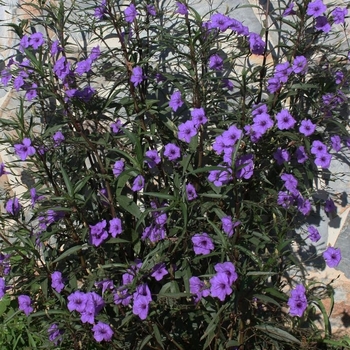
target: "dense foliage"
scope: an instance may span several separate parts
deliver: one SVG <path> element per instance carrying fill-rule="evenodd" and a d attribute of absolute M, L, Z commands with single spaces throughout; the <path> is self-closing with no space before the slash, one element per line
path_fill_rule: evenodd
<path fill-rule="evenodd" d="M 347 344 L 332 340 L 328 315 L 322 303 L 322 296 L 333 296 L 332 286 L 306 280 L 305 267 L 294 247 L 315 243 L 321 238 L 316 227 L 305 225 L 307 216 L 316 215 L 320 205 L 329 213 L 337 210 L 331 197 L 324 201 L 315 196 L 323 176 L 329 173 L 331 161 L 350 145 L 346 108 L 348 88 L 348 47 L 340 41 L 340 32 L 345 30 L 346 8 L 327 6 L 321 0 L 280 3 L 280 8 L 257 8 L 267 17 L 261 33 L 254 33 L 235 16 L 235 10 L 226 13 L 210 11 L 203 16 L 187 3 L 166 4 L 137 1 L 122 6 L 118 0 L 104 0 L 98 3 L 62 0 L 57 3 L 46 1 L 27 5 L 32 17 L 8 25 L 19 39 L 1 74 L 2 84 L 18 92 L 18 108 L 11 118 L 1 118 L 2 145 L 13 159 L 0 166 L 1 174 L 9 179 L 4 195 L 5 213 L 1 218 L 1 263 L 3 276 L 0 280 L 2 326 L 0 340 L 5 348 L 106 349 L 295 349 Z M 321 256 L 329 267 L 336 267 L 342 258 L 340 248 L 328 247 Z M 314 322 L 320 316 L 325 324 L 324 330 L 318 330 Z"/>

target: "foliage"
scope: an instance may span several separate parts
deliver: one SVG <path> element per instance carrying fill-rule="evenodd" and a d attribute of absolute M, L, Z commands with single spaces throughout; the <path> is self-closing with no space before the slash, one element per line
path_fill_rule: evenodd
<path fill-rule="evenodd" d="M 323 2 L 305 0 L 275 8 L 258 8 L 267 16 L 262 33 L 253 33 L 235 18 L 235 10 L 225 14 L 212 11 L 202 15 L 186 3 L 167 4 L 139 1 L 124 6 L 113 0 L 96 3 L 62 1 L 27 4 L 32 18 L 9 26 L 20 41 L 1 74 L 2 83 L 18 91 L 19 107 L 11 118 L 0 119 L 3 132 L 2 145 L 14 157 L 0 168 L 1 174 L 9 179 L 4 195 L 5 213 L 1 218 L 3 285 L 4 296 L 0 306 L 3 323 L 0 341 L 15 348 L 94 349 L 198 349 L 300 349 L 327 346 L 347 346 L 349 342 L 332 340 L 328 314 L 322 302 L 322 295 L 333 298 L 333 287 L 305 279 L 305 265 L 294 249 L 295 245 L 313 244 L 320 239 L 317 228 L 303 226 L 310 215 L 316 215 L 320 205 L 332 214 L 335 207 L 331 198 L 323 202 L 315 196 L 322 178 L 329 173 L 330 162 L 349 146 L 347 117 L 344 112 L 348 92 L 347 47 L 340 45 L 339 32 L 345 28 L 346 9 L 329 7 L 322 10 Z M 329 267 L 336 267 L 341 258 L 340 248 L 329 247 L 323 256 Z M 323 334 L 316 327 L 316 317 L 322 317 L 325 327 Z"/>

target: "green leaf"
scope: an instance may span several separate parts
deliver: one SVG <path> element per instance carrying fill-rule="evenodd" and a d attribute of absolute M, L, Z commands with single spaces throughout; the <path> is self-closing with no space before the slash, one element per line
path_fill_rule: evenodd
<path fill-rule="evenodd" d="M 145 337 L 140 345 L 139 349 L 142 350 L 149 342 L 153 337 L 152 335 L 149 335 Z"/>
<path fill-rule="evenodd" d="M 118 203 L 123 209 L 127 211 L 135 217 L 139 219 L 142 214 L 139 208 L 135 202 L 130 198 L 126 196 L 122 195 L 120 195 L 117 199 Z"/>
<path fill-rule="evenodd" d="M 68 192 L 69 196 L 73 198 L 74 194 L 73 187 L 71 182 L 67 174 L 67 173 L 63 167 L 62 166 L 60 167 L 64 182 Z"/>
<path fill-rule="evenodd" d="M 164 348 L 163 342 L 162 340 L 158 326 L 154 323 L 153 324 L 153 333 L 157 342 L 162 348 L 163 350 Z"/>
<path fill-rule="evenodd" d="M 53 261 L 53 263 L 55 263 L 62 260 L 63 259 L 71 255 L 72 255 L 78 251 L 82 249 L 83 245 L 77 245 L 68 249 L 61 254 L 58 258 Z"/>
<path fill-rule="evenodd" d="M 166 193 L 154 192 L 144 192 L 143 195 L 158 198 L 170 200 L 175 200 L 175 197 L 172 195 Z"/>
<path fill-rule="evenodd" d="M 260 300 L 258 301 L 262 301 L 265 304 L 271 303 L 279 307 L 281 307 L 281 306 L 277 301 L 270 297 L 265 295 L 259 294 L 255 294 L 254 297 L 258 299 Z"/>
<path fill-rule="evenodd" d="M 299 340 L 289 333 L 284 330 L 268 325 L 256 325 L 255 328 L 262 331 L 266 334 L 266 333 L 275 339 L 291 343 L 295 343 L 300 345 L 301 343 Z"/>

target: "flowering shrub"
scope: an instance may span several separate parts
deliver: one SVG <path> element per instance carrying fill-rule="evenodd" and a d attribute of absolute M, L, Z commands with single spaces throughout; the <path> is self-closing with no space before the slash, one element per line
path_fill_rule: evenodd
<path fill-rule="evenodd" d="M 9 325 L 16 319 L 27 320 L 19 336 L 19 344 L 29 344 L 33 348 L 86 349 L 225 349 L 299 349 L 306 338 L 313 344 L 327 344 L 331 335 L 328 317 L 317 291 L 321 288 L 331 296 L 332 287 L 304 279 L 304 266 L 292 248 L 294 244 L 315 244 L 321 237 L 316 227 L 305 225 L 308 216 L 317 214 L 316 207 L 323 206 L 326 212 L 336 212 L 332 199 L 323 202 L 316 197 L 318 181 L 341 151 L 350 145 L 343 107 L 347 101 L 348 49 L 329 41 L 345 28 L 346 8 L 327 6 L 320 0 L 290 3 L 267 13 L 263 35 L 253 32 L 232 13 L 209 12 L 204 18 L 188 3 L 178 2 L 172 7 L 141 1 L 123 5 L 114 0 L 104 0 L 85 8 L 83 2 L 29 4 L 36 13 L 30 20 L 11 25 L 20 42 L 1 73 L 2 85 L 18 90 L 19 106 L 15 116 L 0 121 L 5 136 L 1 144 L 15 160 L 0 165 L 1 175 L 12 174 L 5 196 L 5 214 L 1 216 L 3 323 Z M 329 267 L 337 267 L 341 258 L 340 248 L 328 247 L 321 256 Z M 313 324 L 317 308 L 321 311 L 325 327 L 324 334 Z M 268 45 L 272 31 L 277 31 L 280 39 L 273 47 Z M 19 169 L 25 168 L 29 182 L 21 183 Z M 277 26 L 269 26 L 270 17 Z M 84 33 L 78 45 L 75 39 Z"/>

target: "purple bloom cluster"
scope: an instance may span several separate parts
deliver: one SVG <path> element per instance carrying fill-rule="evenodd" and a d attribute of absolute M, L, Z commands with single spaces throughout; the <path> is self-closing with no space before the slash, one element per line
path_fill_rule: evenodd
<path fill-rule="evenodd" d="M 67 307 L 70 312 L 76 311 L 80 314 L 82 323 L 86 323 L 95 324 L 95 318 L 105 305 L 103 298 L 95 292 L 91 292 L 85 293 L 78 290 L 72 293 L 68 297 L 68 302 Z"/>
<path fill-rule="evenodd" d="M 318 166 L 322 167 L 324 169 L 328 169 L 330 165 L 332 156 L 327 151 L 327 147 L 325 144 L 318 140 L 314 140 L 310 151 L 315 157 L 314 163 Z"/>
<path fill-rule="evenodd" d="M 219 263 L 214 266 L 215 271 L 217 272 L 210 280 L 210 295 L 213 297 L 217 297 L 219 300 L 224 301 L 227 295 L 232 294 L 232 284 L 237 280 L 238 276 L 235 270 L 235 265 L 231 262 L 225 262 L 223 263 Z"/>
<path fill-rule="evenodd" d="M 154 202 L 151 202 L 151 207 L 156 211 L 152 211 L 152 223 L 144 229 L 141 239 L 144 240 L 148 239 L 153 243 L 155 243 L 159 241 L 164 239 L 166 236 L 166 226 L 167 220 L 168 218 L 166 213 L 161 210 L 158 209 L 158 205 Z"/>
<path fill-rule="evenodd" d="M 292 290 L 287 304 L 288 304 L 290 308 L 289 312 L 291 316 L 295 316 L 302 317 L 302 316 L 308 305 L 307 300 L 305 293 L 306 291 L 304 286 L 302 285 L 298 285 Z"/>
<path fill-rule="evenodd" d="M 181 92 L 179 91 L 175 91 L 171 96 L 170 98 L 169 105 L 172 109 L 175 113 L 179 107 L 180 108 L 183 104 L 183 102 L 181 96 Z"/>
<path fill-rule="evenodd" d="M 123 230 L 122 227 L 121 219 L 117 218 L 112 218 L 114 219 L 109 220 L 108 225 L 109 223 L 109 229 L 107 233 L 106 225 L 107 227 L 107 221 L 103 220 L 94 225 L 90 225 L 90 243 L 97 247 L 101 245 L 109 236 L 108 233 L 109 232 L 114 238 L 122 233 Z"/>

